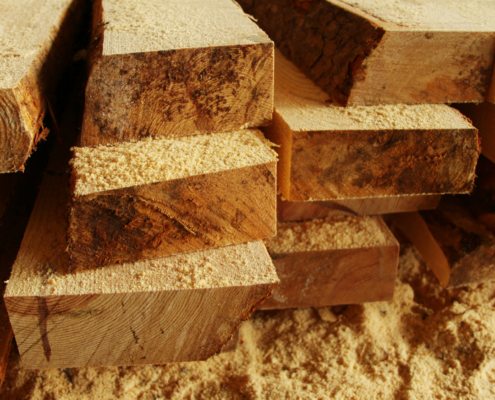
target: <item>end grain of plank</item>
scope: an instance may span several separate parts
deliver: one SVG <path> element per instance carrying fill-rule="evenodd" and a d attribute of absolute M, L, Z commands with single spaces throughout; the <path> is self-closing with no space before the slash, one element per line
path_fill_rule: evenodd
<path fill-rule="evenodd" d="M 468 120 L 458 111 L 445 105 L 402 105 L 363 107 L 339 107 L 328 104 L 328 96 L 289 61 L 277 51 L 275 70 L 275 111 L 272 126 L 263 129 L 267 138 L 279 145 L 278 186 L 283 198 L 290 201 L 319 201 L 388 196 L 457 193 L 467 193 L 472 190 L 479 151 L 477 131 Z"/>
<path fill-rule="evenodd" d="M 72 270 L 98 267 L 110 264 L 143 260 L 189 251 L 268 238 L 276 234 L 276 157 L 263 135 L 258 130 L 241 130 L 241 131 L 130 143 L 107 147 L 76 149 L 72 165 L 73 193 L 70 204 L 68 246 Z"/>
<path fill-rule="evenodd" d="M 267 125 L 271 121 L 273 105 L 273 42 L 230 0 L 135 0 L 123 2 L 115 0 L 97 0 L 94 5 L 93 36 L 94 40 L 89 59 L 90 74 L 86 91 L 85 113 L 80 141 L 82 147 L 136 140 L 146 137 L 183 136 Z"/>

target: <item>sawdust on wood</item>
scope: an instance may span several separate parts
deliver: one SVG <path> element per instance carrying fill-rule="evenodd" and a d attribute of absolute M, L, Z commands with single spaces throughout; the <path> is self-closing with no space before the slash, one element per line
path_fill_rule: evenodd
<path fill-rule="evenodd" d="M 215 356 L 207 361 L 153 366 L 51 370 L 20 370 L 17 353 L 12 355 L 6 380 L 0 392 L 0 398 L 19 399 L 27 398 L 38 399 L 185 399 L 416 399 L 495 399 L 495 283 L 491 282 L 453 290 L 443 290 L 414 249 L 406 246 L 401 257 L 395 297 L 393 301 L 316 310 L 311 308 L 295 310 L 260 312 L 242 326 L 239 346 L 236 351 Z"/>

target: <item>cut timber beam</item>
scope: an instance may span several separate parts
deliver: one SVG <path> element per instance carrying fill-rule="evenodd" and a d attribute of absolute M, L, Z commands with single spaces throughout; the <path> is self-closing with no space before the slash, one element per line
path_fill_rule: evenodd
<path fill-rule="evenodd" d="M 397 271 L 399 251 L 399 244 L 380 217 L 331 217 L 326 219 L 303 222 L 279 223 L 277 236 L 266 241 L 268 250 L 272 258 L 281 283 L 275 290 L 272 298 L 267 300 L 260 308 L 267 309 L 313 307 L 387 300 L 393 296 Z"/>
<path fill-rule="evenodd" d="M 240 128 L 267 125 L 272 118 L 273 102 L 273 43 L 239 7 L 230 0 L 132 0 L 124 2 L 116 0 L 96 0 L 94 6 L 93 36 L 95 40 L 90 55 L 90 74 L 86 92 L 85 112 L 80 144 L 84 147 L 140 139 L 144 137 L 183 136 L 199 133 L 236 130 Z"/>
<path fill-rule="evenodd" d="M 8 284 L 4 298 L 15 335 L 24 368 L 49 368 L 143 364 L 161 364 L 180 361 L 203 360 L 220 351 L 240 324 L 270 295 L 278 280 L 274 267 L 264 246 L 260 241 L 193 252 L 142 262 L 111 266 L 69 274 L 66 247 L 66 210 L 68 198 L 67 176 L 58 169 L 49 169 L 42 186 Z"/>
<path fill-rule="evenodd" d="M 493 162 L 495 162 L 495 103 L 486 101 L 480 104 L 459 104 L 455 106 L 472 121 L 473 125 L 479 130 L 479 135 L 481 138 L 481 144 L 482 154 L 489 158 Z"/>
<path fill-rule="evenodd" d="M 48 135 L 48 129 L 43 127 L 43 119 L 49 105 L 48 101 L 54 92 L 57 80 L 73 56 L 76 34 L 82 25 L 87 2 L 83 0 L 18 0 L 2 2 L 0 16 L 0 112 L 0 173 L 24 170 L 24 164 L 40 140 Z"/>
<path fill-rule="evenodd" d="M 275 71 L 275 111 L 272 126 L 263 129 L 268 139 L 279 145 L 278 181 L 279 191 L 287 201 L 308 201 L 405 195 L 441 194 L 446 193 L 466 193 L 472 189 L 479 149 L 477 131 L 461 113 L 445 105 L 432 105 L 357 107 L 339 107 L 327 105 L 328 96 L 317 87 L 277 51 Z"/>
<path fill-rule="evenodd" d="M 413 104 L 426 103 L 477 102 L 483 101 L 489 82 L 495 46 L 495 0 L 472 0 L 468 2 L 453 0 L 400 0 L 396 1 L 340 0 L 299 1 L 275 0 L 239 0 L 245 11 L 257 19 L 260 26 L 272 38 L 283 54 L 293 61 L 303 72 L 328 93 L 335 104 L 346 105 Z"/>
<path fill-rule="evenodd" d="M 92 148 L 75 148 L 72 163 L 73 194 L 70 209 L 68 239 L 71 269 L 93 268 L 114 263 L 131 262 L 205 248 L 222 246 L 267 238 L 276 235 L 276 156 L 259 130 L 241 130 L 233 132 L 168 139 L 145 140 L 138 142 Z"/>
<path fill-rule="evenodd" d="M 315 218 L 324 218 L 332 216 L 369 215 L 374 215 L 432 209 L 436 208 L 441 198 L 441 195 L 419 195 L 415 196 L 398 196 L 340 200 L 332 201 L 296 202 L 284 201 L 278 198 L 277 207 L 277 217 L 279 222 L 309 220 Z"/>
<path fill-rule="evenodd" d="M 495 238 L 483 225 L 478 222 L 458 198 L 443 198 L 437 210 L 400 214 L 394 215 L 394 221 L 396 225 L 415 246 L 437 278 L 443 287 L 457 287 L 469 284 L 482 282 L 495 277 Z"/>

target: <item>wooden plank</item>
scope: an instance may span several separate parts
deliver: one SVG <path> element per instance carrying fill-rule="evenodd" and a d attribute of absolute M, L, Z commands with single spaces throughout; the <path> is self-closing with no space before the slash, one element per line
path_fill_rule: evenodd
<path fill-rule="evenodd" d="M 24 170 L 24 164 L 39 141 L 48 135 L 48 130 L 43 125 L 43 119 L 49 105 L 48 101 L 54 92 L 57 81 L 76 50 L 74 46 L 76 35 L 83 24 L 87 2 L 82 0 L 20 0 L 3 2 L 0 8 L 0 72 L 0 173 Z"/>
<path fill-rule="evenodd" d="M 270 309 L 305 307 L 316 307 L 387 300 L 393 296 L 398 263 L 399 245 L 380 217 L 354 217 L 330 217 L 326 219 L 301 222 L 293 222 L 279 223 L 277 236 L 266 241 L 268 250 L 272 258 L 281 283 L 275 290 L 273 296 L 264 303 L 261 308 Z"/>
<path fill-rule="evenodd" d="M 433 272 L 437 277 L 442 286 L 449 288 L 463 286 L 484 281 L 495 278 L 495 238 L 470 212 L 462 203 L 460 199 L 454 198 L 444 198 L 436 210 L 400 214 L 394 215 L 394 223 L 415 246 Z"/>
<path fill-rule="evenodd" d="M 489 158 L 493 162 L 495 162 L 495 103 L 486 101 L 480 104 L 457 104 L 456 107 L 458 109 L 471 120 L 473 124 L 479 131 L 479 135 L 481 139 L 481 144 L 482 154 Z"/>
<path fill-rule="evenodd" d="M 256 18 L 260 27 L 265 30 L 286 57 L 295 63 L 303 72 L 328 93 L 333 102 L 343 105 L 417 104 L 424 103 L 482 102 L 489 83 L 495 45 L 495 2 L 491 0 L 473 0 L 469 2 L 450 0 L 419 0 L 412 2 L 408 0 L 391 1 L 343 0 L 298 1 L 289 3 L 285 0 L 238 0 L 245 11 Z"/>
<path fill-rule="evenodd" d="M 273 104 L 273 42 L 230 0 L 135 0 L 123 2 L 116 0 L 96 0 L 94 7 L 93 35 L 95 39 L 90 56 L 90 74 L 86 92 L 85 114 L 80 144 L 84 147 L 146 138 L 233 130 L 241 128 L 266 125 L 271 121 Z"/>
<path fill-rule="evenodd" d="M 446 105 L 407 105 L 363 107 L 338 107 L 327 104 L 328 96 L 277 51 L 276 55 L 275 106 L 274 120 L 271 126 L 263 129 L 267 138 L 282 147 L 276 149 L 279 154 L 278 173 L 279 192 L 289 201 L 317 201 L 388 196 L 454 193 L 466 193 L 472 189 L 479 149 L 477 131 L 463 115 Z"/>
<path fill-rule="evenodd" d="M 7 287 L 4 298 L 15 335 L 24 368 L 52 368 L 109 365 L 154 364 L 182 361 L 203 360 L 220 351 L 236 329 L 271 293 L 278 280 L 274 267 L 264 246 L 260 241 L 194 252 L 142 262 L 117 265 L 69 274 L 66 244 L 68 187 L 66 174 L 67 164 L 61 163 L 59 168 L 50 167 L 43 183 Z"/>
<path fill-rule="evenodd" d="M 358 199 L 351 199 L 332 201 L 298 202 L 282 201 L 280 197 L 277 200 L 277 218 L 279 222 L 308 220 L 316 218 L 324 218 L 332 216 L 371 215 L 375 215 L 431 209 L 435 209 L 440 200 L 441 195 L 418 195 L 416 196 L 398 196 Z"/>
<path fill-rule="evenodd" d="M 111 263 L 131 262 L 205 248 L 222 246 L 267 238 L 276 235 L 276 156 L 259 130 L 239 130 L 241 131 L 146 141 L 94 148 L 75 148 L 72 163 L 72 178 L 73 192 L 69 218 L 68 245 L 72 270 L 97 267 Z"/>

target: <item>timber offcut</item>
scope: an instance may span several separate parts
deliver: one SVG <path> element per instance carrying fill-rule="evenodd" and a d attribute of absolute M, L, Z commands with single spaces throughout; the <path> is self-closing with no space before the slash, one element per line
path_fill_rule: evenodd
<path fill-rule="evenodd" d="M 294 202 L 288 201 L 284 201 L 278 198 L 277 209 L 277 217 L 279 222 L 292 221 L 299 221 L 317 218 L 324 218 L 332 216 L 340 216 L 375 215 L 433 209 L 436 208 L 441 199 L 441 195 L 418 195 L 414 196 L 396 196 L 338 200 L 330 201 Z"/>
<path fill-rule="evenodd" d="M 133 0 L 129 1 L 107 0 L 96 0 L 94 4 L 93 39 L 89 57 L 89 78 L 86 90 L 85 111 L 80 146 L 90 146 L 136 140 L 147 137 L 184 136 L 200 133 L 236 130 L 242 128 L 268 125 L 271 119 L 273 104 L 273 42 L 232 0 Z"/>

